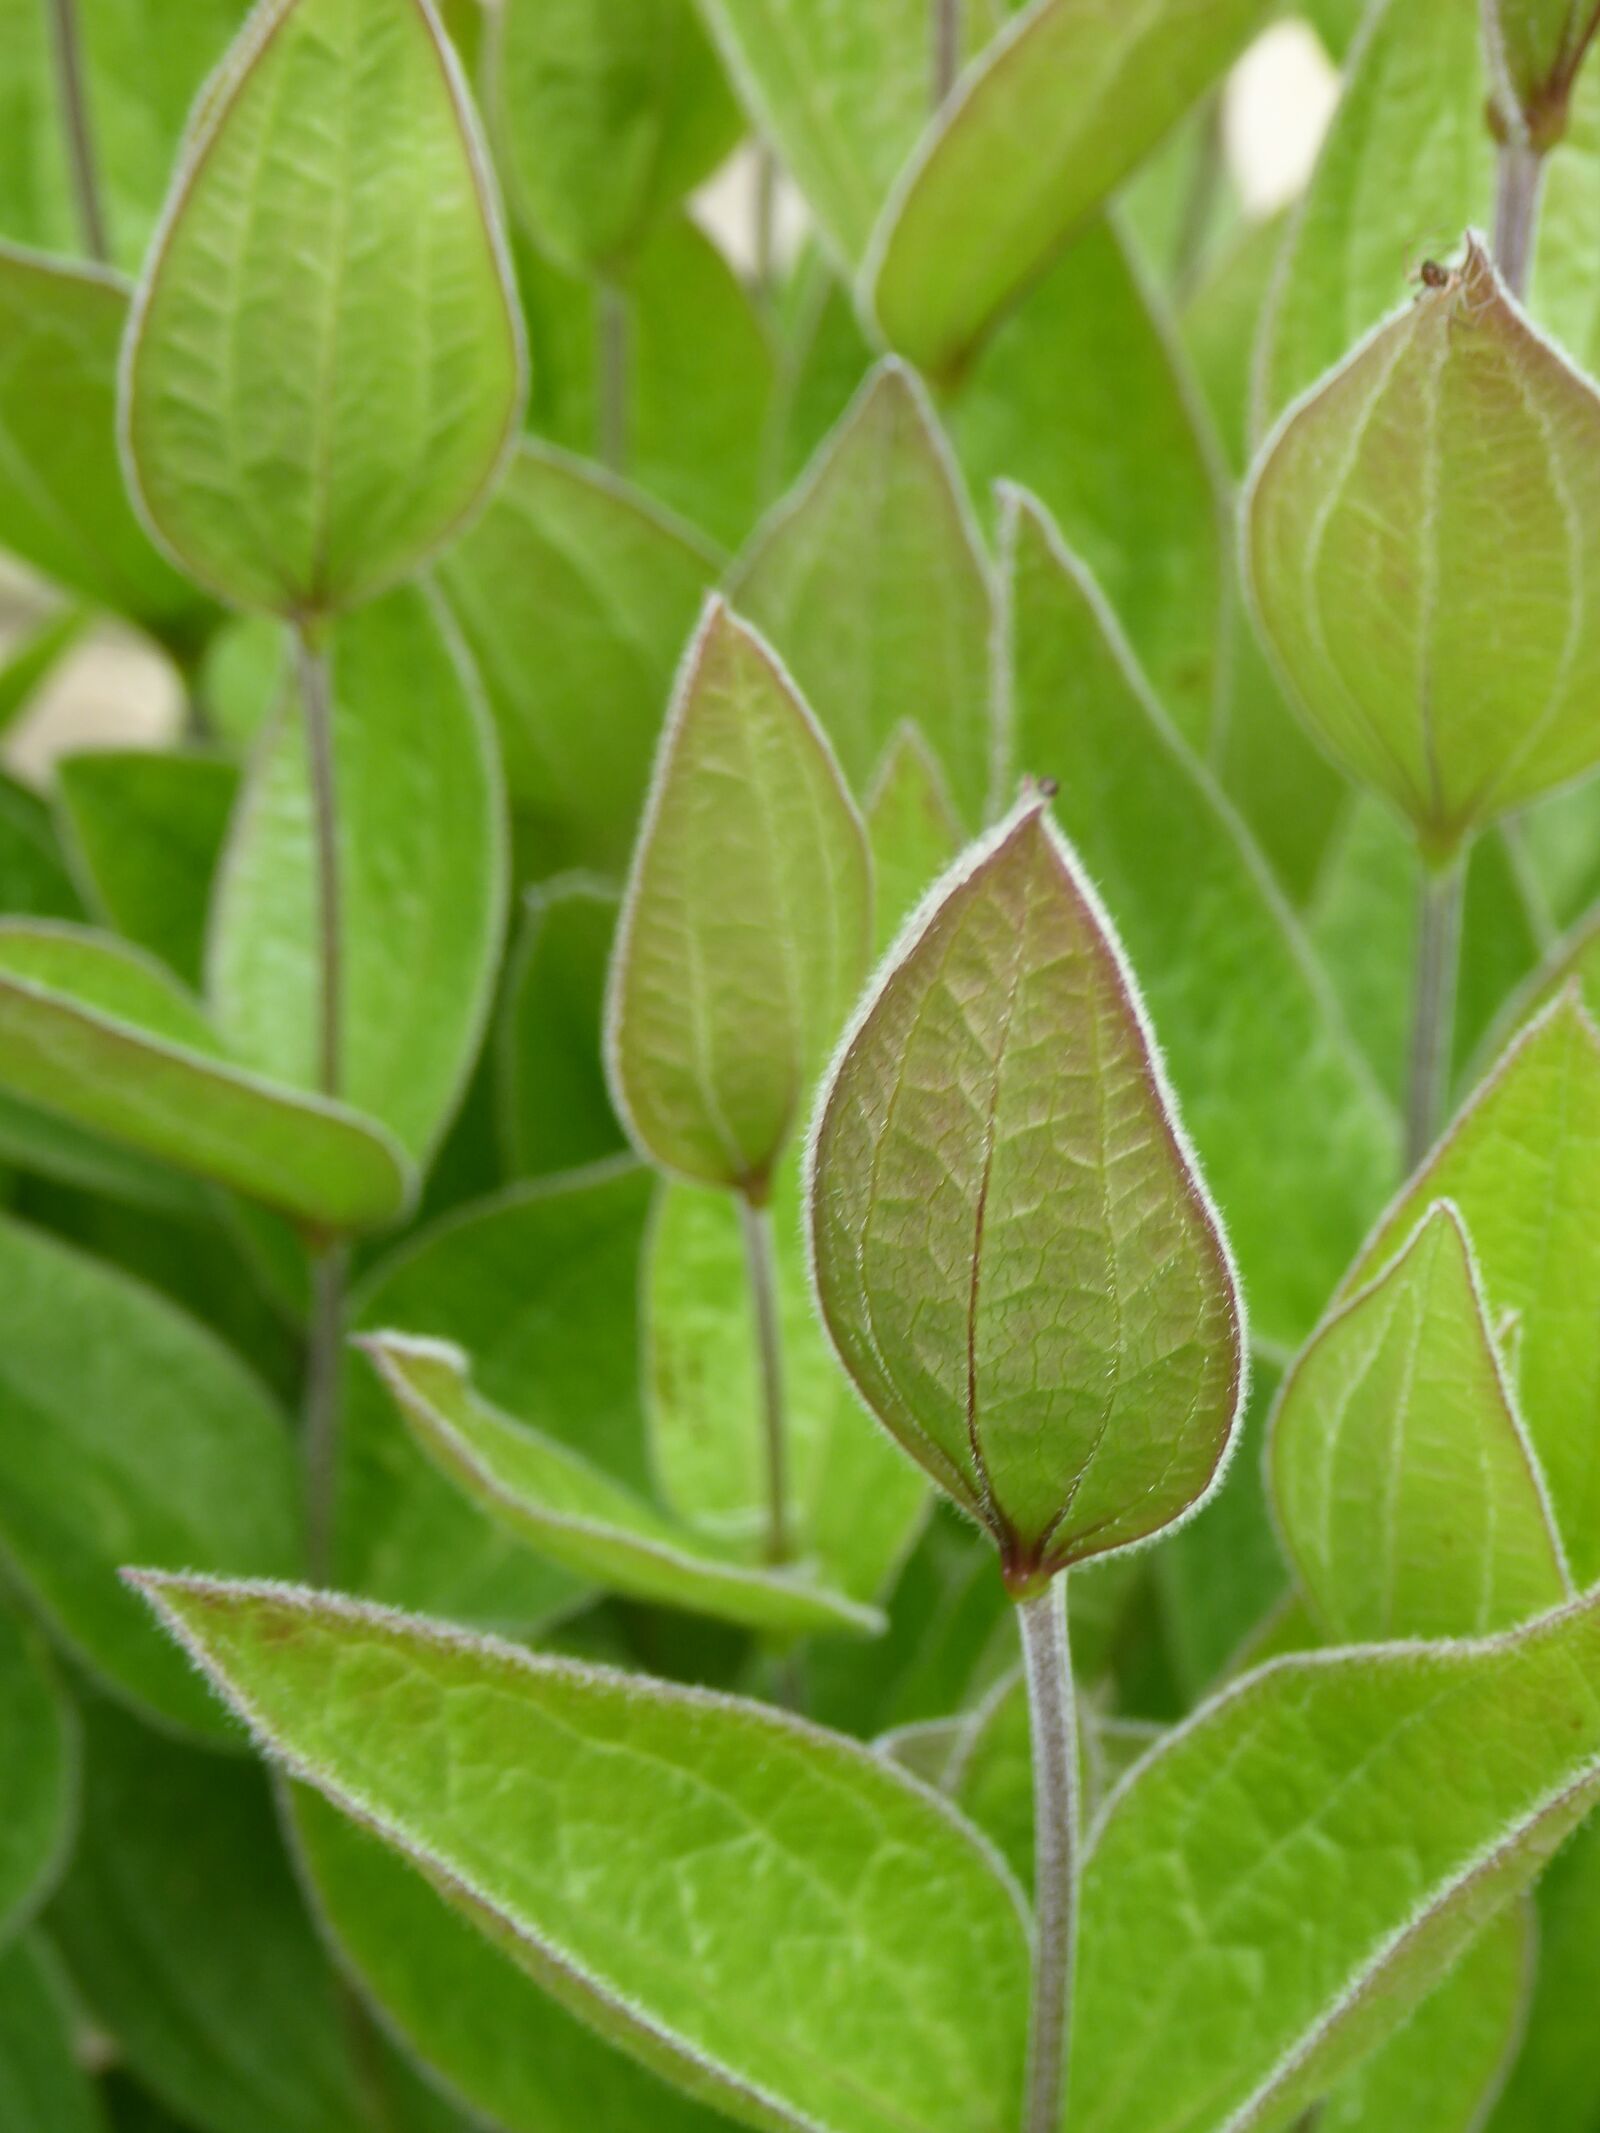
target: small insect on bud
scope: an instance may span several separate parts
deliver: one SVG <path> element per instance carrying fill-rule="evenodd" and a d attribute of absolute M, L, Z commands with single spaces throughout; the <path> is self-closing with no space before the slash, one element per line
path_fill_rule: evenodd
<path fill-rule="evenodd" d="M 1429 259 L 1421 262 L 1418 272 L 1421 283 L 1428 289 L 1439 290 L 1446 288 L 1450 285 L 1452 278 L 1451 270 L 1435 260 Z"/>

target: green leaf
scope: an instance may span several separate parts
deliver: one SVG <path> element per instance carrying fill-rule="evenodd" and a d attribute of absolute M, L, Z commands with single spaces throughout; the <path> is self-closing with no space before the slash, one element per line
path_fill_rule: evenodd
<path fill-rule="evenodd" d="M 829 735 L 854 792 L 863 795 L 900 723 L 912 714 L 943 768 L 961 818 L 969 831 L 986 820 L 994 786 L 995 748 L 988 713 L 987 674 L 990 602 L 987 564 L 962 484 L 930 405 L 911 372 L 893 360 L 874 370 L 794 491 L 759 530 L 729 580 L 729 598 L 770 639 Z"/>
<path fill-rule="evenodd" d="M 1288 2123 L 1396 2028 L 1507 1901 L 1532 1880 L 1600 1792 L 1600 1600 L 1589 1598 L 1502 1639 L 1466 1644 L 1367 1648 L 1277 1661 L 1237 1683 L 1145 1760 L 1111 1800 L 1092 1839 L 1082 1882 L 1081 1959 L 1074 2012 L 1073 2133 L 1201 2133 L 1202 2128 Z"/>
<path fill-rule="evenodd" d="M 1512 1626 L 1558 1604 L 1572 1589 L 1544 1485 L 1500 1358 L 1459 1216 L 1448 1202 L 1436 1202 L 1387 1271 L 1332 1312 L 1286 1378 L 1272 1425 L 1271 1478 L 1284 1539 L 1314 1612 L 1335 1642 L 1483 1635 Z"/>
<path fill-rule="evenodd" d="M 653 1181 L 630 1162 L 523 1186 L 465 1207 L 401 1246 L 362 1282 L 351 1299 L 351 1324 L 366 1332 L 394 1325 L 459 1346 L 472 1355 L 484 1397 L 585 1457 L 640 1495 L 649 1491 L 637 1321 L 641 1247 Z M 407 1436 L 365 1362 L 351 1356 L 342 1382 L 342 1452 L 336 1558 L 337 1582 L 378 1599 L 516 1633 L 535 1628 L 573 1594 L 573 1582 L 516 1542 L 447 1483 Z"/>
<path fill-rule="evenodd" d="M 1429 854 L 1450 855 L 1473 830 L 1583 773 L 1600 758 L 1590 706 L 1600 679 L 1600 628 L 1587 617 L 1582 592 L 1600 550 L 1600 393 L 1529 327 L 1474 238 L 1462 268 L 1387 322 L 1287 415 L 1258 460 L 1244 504 L 1247 565 L 1263 630 L 1315 738 L 1361 782 L 1376 788 L 1407 816 Z M 1371 612 L 1371 626 L 1351 632 L 1351 613 Z"/>
<path fill-rule="evenodd" d="M 367 2122 L 346 2040 L 336 1978 L 300 1901 L 278 1831 L 269 1789 L 254 1765 L 200 1753 L 158 1737 L 98 1699 L 88 1705 L 84 1831 L 49 1920 L 79 1992 L 132 2071 L 187 2121 L 218 2133 L 344 2133 Z"/>
<path fill-rule="evenodd" d="M 77 1822 L 79 1741 L 75 1713 L 58 1683 L 39 1633 L 6 1604 L 0 1604 L 0 1738 L 6 1745 L 0 1764 L 0 1946 L 38 1909 L 66 1862 Z"/>
<path fill-rule="evenodd" d="M 552 254 L 575 268 L 604 268 L 628 252 L 652 221 L 695 187 L 725 156 L 741 132 L 739 113 L 690 0 L 507 0 L 495 21 L 487 97 L 511 202 L 531 231 Z"/>
<path fill-rule="evenodd" d="M 384 1224 L 404 1212 L 413 1181 L 400 1150 L 378 1123 L 320 1097 L 273 1085 L 234 1063 L 195 1004 L 160 966 L 109 937 L 65 925 L 0 921 L 0 1086 L 68 1122 L 274 1206 L 309 1224 L 339 1229 Z"/>
<path fill-rule="evenodd" d="M 517 1176 L 546 1176 L 607 1158 L 624 1150 L 625 1137 L 613 1110 L 600 1054 L 606 977 L 618 913 L 618 896 L 604 882 L 569 874 L 528 895 L 522 929 L 506 975 L 495 1042 L 499 1131 L 506 1167 Z"/>
<path fill-rule="evenodd" d="M 118 276 L 0 245 L 0 457 L 0 545 L 53 581 L 184 646 L 204 635 L 208 606 L 153 547 L 129 503 L 116 451 L 116 384 L 118 355 L 129 311 L 129 288 Z"/>
<path fill-rule="evenodd" d="M 635 1140 L 658 1163 L 687 1177 L 765 1197 L 777 1160 L 803 1117 L 810 1088 L 866 972 L 871 950 L 871 879 L 865 834 L 826 739 L 776 658 L 757 634 L 714 598 L 687 653 L 668 717 L 618 933 L 608 1005 L 608 1055 L 614 1099 Z"/>
<path fill-rule="evenodd" d="M 447 619 L 424 590 L 408 586 L 336 625 L 329 650 L 339 854 L 339 1095 L 365 1115 L 383 1121 L 419 1166 L 425 1166 L 460 1099 L 488 1018 L 503 935 L 508 869 L 504 809 L 492 732 Z M 288 699 L 247 783 L 230 832 L 212 911 L 207 953 L 209 999 L 221 1036 L 242 1064 L 272 1080 L 312 1092 L 321 1084 L 322 982 L 319 871 L 303 710 L 298 690 Z"/>
<path fill-rule="evenodd" d="M 63 606 L 45 617 L 16 643 L 7 645 L 0 667 L 0 734 L 5 734 L 29 711 L 47 681 L 84 632 L 89 617 L 82 608 Z"/>
<path fill-rule="evenodd" d="M 673 1184 L 662 1189 L 650 1229 L 643 1277 L 652 1463 L 674 1512 L 714 1541 L 756 1558 L 766 1538 L 769 1498 L 758 1359 L 738 1210 L 726 1193 Z M 879 1599 L 901 1565 L 928 1502 L 923 1477 L 864 1413 L 817 1323 L 803 1259 L 798 1164 L 791 1159 L 776 1179 L 772 1227 L 784 1382 L 789 1514 L 801 1557 L 815 1557 L 825 1578 L 862 1603 Z"/>
<path fill-rule="evenodd" d="M 0 912 L 44 918 L 81 918 L 83 906 L 64 859 L 48 809 L 31 790 L 0 772 Z"/>
<path fill-rule="evenodd" d="M 9 2133 L 105 2133 L 106 2122 L 87 2073 L 81 2068 L 74 2048 L 72 2008 L 57 1966 L 43 1941 L 29 1935 L 0 1950 L 0 2119 Z"/>
<path fill-rule="evenodd" d="M 123 936 L 165 962 L 186 986 L 201 985 L 206 912 L 211 886 L 239 784 L 237 768 L 222 757 L 191 752 L 106 750 L 66 757 L 57 768 L 57 791 L 63 823 L 100 915 Z"/>
<path fill-rule="evenodd" d="M 1580 1590 L 1600 1574 L 1600 1450 L 1594 1419 L 1600 1412 L 1600 1254 L 1592 1215 L 1600 1189 L 1600 1037 L 1574 996 L 1563 995 L 1522 1033 L 1464 1109 L 1432 1156 L 1386 1213 L 1346 1280 L 1345 1293 L 1367 1283 L 1390 1262 L 1435 1199 L 1453 1201 L 1473 1241 L 1491 1323 L 1497 1330 L 1509 1313 L 1517 1314 L 1516 1389 L 1533 1447 L 1548 1480 L 1555 1515 Z"/>
<path fill-rule="evenodd" d="M 1536 1891 L 1539 1937 L 1538 1966 L 1521 2047 L 1498 2107 L 1487 2120 L 1487 2133 L 1522 2133 L 1535 2126 L 1543 2133 L 1591 2133 L 1600 2115 L 1600 2039 L 1592 2019 L 1592 1981 L 1600 1937 L 1600 1822 L 1591 1817 L 1555 1858 Z"/>
<path fill-rule="evenodd" d="M 1282 216 L 1246 224 L 1218 252 L 1184 302 L 1179 318 L 1182 342 L 1232 473 L 1241 475 L 1249 463 L 1251 443 L 1252 363 L 1259 322 L 1275 281 L 1284 244 Z"/>
<path fill-rule="evenodd" d="M 878 769 L 867 803 L 867 827 L 873 862 L 877 952 L 885 953 L 922 897 L 952 862 L 962 842 L 962 827 L 947 791 L 941 770 L 918 726 L 907 720 L 899 726 Z"/>
<path fill-rule="evenodd" d="M 0 229 L 7 238 L 53 250 L 69 250 L 82 241 L 82 230 L 73 209 L 65 136 L 56 121 L 55 88 L 58 71 L 52 19 L 34 0 L 0 0 L 0 44 L 8 60 L 0 81 Z"/>
<path fill-rule="evenodd" d="M 22 1223 L 0 1219 L 0 1291 L 6 1298 L 6 1339 L 0 1349 L 0 1551 L 55 1635 L 122 1694 L 163 1722 L 212 1738 L 224 1730 L 212 1701 L 116 1579 L 116 1566 L 131 1559 L 245 1574 L 291 1575 L 300 1561 L 299 1491 L 293 1450 L 284 1417 L 255 1378 L 214 1334 L 142 1284 Z"/>
<path fill-rule="evenodd" d="M 721 560 L 700 537 L 612 477 L 546 445 L 522 444 L 496 497 L 474 529 L 441 561 L 437 581 L 480 675 L 503 747 L 508 785 L 541 874 L 580 864 L 620 871 L 631 849 L 674 669 Z"/>
<path fill-rule="evenodd" d="M 920 135 L 936 97 L 934 37 L 926 0 L 872 0 L 844 9 L 823 0 L 700 0 L 731 77 L 763 138 L 771 142 L 792 175 L 838 264 L 853 265 L 863 254 L 891 183 Z"/>
<path fill-rule="evenodd" d="M 993 323 L 1038 277 L 1064 240 L 1085 222 L 1234 57 L 1266 12 L 1263 0 L 1161 0 L 1139 9 L 1108 8 L 1096 0 L 1034 0 L 993 43 L 961 82 L 896 185 L 862 275 L 869 302 L 887 342 L 932 375 L 956 372 Z"/>
<path fill-rule="evenodd" d="M 946 1790 L 965 1814 L 990 1837 L 1025 1891 L 1032 1895 L 1035 1869 L 1033 1772 L 1030 1718 L 1025 1680 L 1015 1668 L 998 1683 L 967 1722 L 946 1778 Z M 1080 1750 L 1088 1749 L 1088 1729 L 1080 1728 Z"/>
<path fill-rule="evenodd" d="M 1600 21 L 1600 11 L 1591 0 L 1568 0 L 1482 0 L 1483 30 L 1494 118 L 1507 135 L 1541 152 L 1559 139 L 1564 131 L 1569 94 Z"/>
<path fill-rule="evenodd" d="M 1316 2119 L 1317 2133 L 1480 2133 L 1486 2111 L 1501 2088 L 1521 2034 L 1539 1951 L 1530 1908 L 1522 1903 L 1501 1914 L 1403 2026 L 1333 2091 Z M 1551 2133 L 1546 2120 L 1528 2120 L 1544 2130 Z"/>
<path fill-rule="evenodd" d="M 612 2133 L 725 2133 L 729 2121 L 668 2086 L 608 2044 L 551 1998 L 397 1853 L 303 1785 L 287 1788 L 290 1832 L 303 1879 L 328 1937 L 388 2026 L 466 2101 L 507 2133 L 567 2133 L 587 2122 Z"/>
<path fill-rule="evenodd" d="M 639 1600 L 701 1612 L 754 1629 L 795 1634 L 881 1628 L 881 1618 L 805 1575 L 758 1569 L 659 1512 L 587 1459 L 486 1402 L 472 1388 L 469 1359 L 457 1348 L 398 1332 L 367 1335 L 361 1344 L 419 1446 L 452 1481 L 520 1539 L 576 1576 Z"/>
<path fill-rule="evenodd" d="M 1465 228 L 1485 223 L 1493 200 L 1495 148 L 1483 115 L 1485 84 L 1478 8 L 1451 0 L 1375 0 L 1351 58 L 1343 94 L 1308 187 L 1294 215 L 1257 351 L 1255 426 L 1258 437 L 1286 405 L 1335 365 L 1405 294 L 1405 277 L 1430 254 L 1447 257 Z"/>
<path fill-rule="evenodd" d="M 1186 739 L 1204 752 L 1210 744 L 1219 685 L 1218 652 L 1227 578 L 1217 454 L 1198 422 L 1198 400 L 1170 333 L 1133 265 L 1127 243 L 1115 221 L 1102 219 L 1076 240 L 985 348 L 946 407 L 953 437 L 976 493 L 1007 477 L 1034 489 L 1100 582 Z"/>
<path fill-rule="evenodd" d="M 774 487 L 786 492 L 797 480 L 861 388 L 873 364 L 873 351 L 864 336 L 849 287 L 836 275 L 823 247 L 814 240 L 807 242 L 779 294 L 780 363 L 771 424 L 770 473 Z"/>
<path fill-rule="evenodd" d="M 1018 770 L 1057 783 L 1057 815 L 1108 904 L 1140 975 L 1194 1142 L 1223 1212 L 1262 1335 L 1290 1345 L 1309 1330 L 1391 1186 L 1396 1158 L 1393 1116 L 1365 1067 L 1297 925 L 1236 814 L 1179 740 L 1141 676 L 1102 595 L 1031 500 L 1012 492 L 1005 497 L 1003 546 L 1009 559 L 1007 628 L 1001 636 L 1010 704 L 1002 713 Z M 1285 1234 L 1284 1208 L 1297 1208 L 1292 1237 Z"/>
<path fill-rule="evenodd" d="M 487 164 L 463 81 L 427 0 L 273 0 L 241 36 L 206 96 L 138 291 L 124 359 L 122 422 L 129 471 L 154 530 L 193 575 L 232 603 L 301 617 L 352 606 L 410 572 L 481 503 L 517 423 L 523 391 L 523 347 Z"/>
<path fill-rule="evenodd" d="M 1242 1312 L 1224 1234 L 1187 1149 L 1138 993 L 1108 919 L 1038 799 L 1029 798 L 945 877 L 891 955 L 832 1068 L 817 1110 L 809 1194 L 815 1278 L 823 1319 L 847 1369 L 881 1423 L 994 1538 L 1013 1587 L 1150 1536 L 1202 1499 L 1216 1483 L 1243 1398 Z"/>
<path fill-rule="evenodd" d="M 143 1575 L 140 1586 L 277 1758 L 404 1853 L 565 2004 L 705 2101 L 726 2100 L 754 2125 L 867 2133 L 1010 2133 L 1020 2092 L 1027 1950 L 1016 1892 L 971 1831 L 872 1752 L 767 1708 L 549 1659 L 312 1593 Z M 663 1901 L 641 1907 L 638 1892 L 654 1886 Z"/>

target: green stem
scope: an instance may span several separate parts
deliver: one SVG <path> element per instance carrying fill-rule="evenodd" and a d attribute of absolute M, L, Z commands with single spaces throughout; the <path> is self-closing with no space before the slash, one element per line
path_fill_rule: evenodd
<path fill-rule="evenodd" d="M 1443 1118 L 1454 1029 L 1456 992 L 1465 866 L 1459 856 L 1438 870 L 1423 861 L 1420 875 L 1412 1021 L 1407 1082 L 1405 1161 L 1408 1172 L 1414 1171 L 1434 1144 Z"/>
<path fill-rule="evenodd" d="M 614 283 L 604 282 L 598 291 L 598 452 L 601 463 L 614 474 L 626 474 L 629 454 L 628 421 L 631 350 L 630 320 L 626 293 Z"/>
<path fill-rule="evenodd" d="M 1041 1590 L 1017 1601 L 1030 1713 L 1035 1813 L 1035 1932 L 1032 1999 L 1022 2133 L 1060 2133 L 1065 2110 L 1077 1916 L 1078 1828 L 1077 1715 L 1071 1669 L 1066 1576 L 1059 1573 Z"/>
<path fill-rule="evenodd" d="M 302 628 L 295 634 L 310 780 L 318 891 L 320 1010 L 319 1015 L 319 1076 L 322 1093 L 337 1097 L 341 1085 L 342 899 L 331 675 L 325 649 Z"/>
<path fill-rule="evenodd" d="M 342 1242 L 326 1242 L 314 1251 L 311 1264 L 312 1304 L 306 1363 L 303 1438 L 308 1563 L 313 1583 L 327 1583 L 332 1569 L 334 1516 L 337 1475 L 340 1365 L 343 1345 L 347 1249 Z"/>
<path fill-rule="evenodd" d="M 766 1458 L 767 1500 L 766 1556 L 769 1563 L 780 1564 L 790 1556 L 786 1425 L 782 1357 L 770 1210 L 742 1192 L 737 1199 L 755 1327 Z"/>
<path fill-rule="evenodd" d="M 1496 263 L 1510 293 L 1520 302 L 1525 299 L 1531 268 L 1539 200 L 1543 181 L 1544 157 L 1525 143 L 1507 141 L 1499 147 L 1495 210 L 1494 249 Z"/>
<path fill-rule="evenodd" d="M 52 0 L 51 15 L 57 81 L 74 193 L 84 244 L 91 257 L 104 265 L 110 256 L 106 223 L 100 191 L 92 127 L 90 122 L 75 0 Z"/>
<path fill-rule="evenodd" d="M 763 143 L 758 147 L 753 195 L 753 241 L 755 289 L 759 300 L 769 306 L 774 302 L 776 279 L 776 210 L 778 167 L 773 151 Z"/>

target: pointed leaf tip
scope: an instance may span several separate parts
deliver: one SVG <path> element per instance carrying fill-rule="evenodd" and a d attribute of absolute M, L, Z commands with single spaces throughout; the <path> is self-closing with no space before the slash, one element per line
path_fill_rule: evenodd
<path fill-rule="evenodd" d="M 1217 1481 L 1237 1422 L 1245 1372 L 1242 1306 L 1227 1245 L 1181 1129 L 1133 979 L 1106 916 L 1036 793 L 944 876 L 908 927 L 838 1057 L 820 1101 L 812 1149 L 809 1214 L 818 1304 L 839 1355 L 877 1418 L 994 1537 L 1013 1587 L 1151 1536 L 1197 1503 Z"/>

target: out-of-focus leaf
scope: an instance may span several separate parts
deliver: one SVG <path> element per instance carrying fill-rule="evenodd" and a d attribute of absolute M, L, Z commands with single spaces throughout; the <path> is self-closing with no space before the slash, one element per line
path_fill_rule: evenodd
<path fill-rule="evenodd" d="M 944 777 L 919 727 L 907 721 L 899 727 L 878 770 L 867 803 L 867 828 L 873 860 L 877 950 L 885 953 L 914 908 L 954 859 L 962 841 L 962 826 L 948 795 Z"/>
<path fill-rule="evenodd" d="M 989 586 L 986 562 L 961 481 L 931 408 L 911 372 L 892 361 L 873 373 L 798 485 L 757 533 L 729 579 L 729 598 L 771 639 L 830 738 L 853 790 L 862 797 L 900 723 L 914 718 L 944 769 L 956 806 L 968 831 L 982 824 L 990 805 L 996 752 L 988 715 Z"/>
<path fill-rule="evenodd" d="M 780 322 L 778 379 L 774 398 L 769 458 L 773 485 L 781 493 L 791 488 L 859 391 L 873 363 L 873 352 L 864 336 L 849 290 L 835 275 L 824 249 L 814 244 L 803 252 L 785 288 Z"/>
<path fill-rule="evenodd" d="M 1491 99 L 1497 124 L 1510 137 L 1528 142 L 1540 153 L 1558 140 L 1564 132 L 1569 94 L 1600 21 L 1600 10 L 1586 0 L 1498 0 L 1483 0 L 1482 12 L 1485 52 L 1491 83 Z"/>
<path fill-rule="evenodd" d="M 58 1682 L 39 1633 L 4 1603 L 0 1603 L 0 1824 L 0 1946 L 40 1905 L 65 1863 L 77 1819 L 79 1743 L 75 1714 Z"/>
<path fill-rule="evenodd" d="M 1179 320 L 1182 341 L 1232 472 L 1240 476 L 1248 464 L 1251 448 L 1252 361 L 1260 321 L 1283 247 L 1285 235 L 1281 217 L 1244 225 L 1218 255 L 1186 299 Z"/>
<path fill-rule="evenodd" d="M 1525 2133 L 1534 2126 L 1542 2133 L 1590 2133 L 1600 2118 L 1600 2037 L 1593 2022 L 1590 1984 L 1600 1952 L 1600 1823 L 1592 1817 L 1557 1855 L 1537 1886 L 1538 1960 L 1523 2042 L 1498 2105 L 1487 2121 L 1486 2133 Z"/>
<path fill-rule="evenodd" d="M 0 79 L 0 233 L 14 241 L 58 252 L 71 251 L 85 238 L 72 199 L 67 140 L 56 118 L 57 63 L 51 16 L 33 0 L 0 0 L 0 44 L 8 60 Z"/>
<path fill-rule="evenodd" d="M 0 772 L 0 912 L 31 917 L 77 919 L 83 915 L 82 902 L 67 867 L 46 805 L 28 789 Z"/>
<path fill-rule="evenodd" d="M 74 2046 L 72 2007 L 56 1960 L 40 1937 L 24 1936 L 0 1951 L 0 2121 L 10 2133 L 105 2133 L 106 2122 L 88 2074 L 80 2067 Z"/>
<path fill-rule="evenodd" d="M 478 670 L 501 739 L 509 789 L 539 875 L 582 864 L 620 872 L 631 849 L 674 671 L 721 560 L 703 539 L 607 474 L 546 445 L 522 445 L 502 486 L 480 522 L 441 563 L 437 581 Z"/>
<path fill-rule="evenodd" d="M 708 2101 L 724 2098 L 772 2125 L 887 2133 L 910 2122 L 933 2133 L 1010 2133 L 1021 2083 L 1027 1951 L 1016 1892 L 970 1830 L 879 1756 L 768 1708 L 459 1638 L 412 1619 L 384 1617 L 324 1594 L 146 1575 L 141 1586 L 229 1698 L 246 1707 L 268 1751 L 419 1864 L 512 1956 L 605 2032 Z M 679 1893 L 665 1908 L 640 1909 L 638 1889 L 665 1876 Z M 686 1903 L 697 1921 L 692 1951 L 682 1926 Z M 885 2003 L 909 2012 L 886 2023 Z"/>
<path fill-rule="evenodd" d="M 763 640 L 714 599 L 686 656 L 664 735 L 617 936 L 608 1003 L 608 1059 L 614 1099 L 634 1138 L 660 1165 L 692 1179 L 765 1196 L 781 1153 L 802 1122 L 809 1091 L 865 974 L 872 946 L 870 860 L 863 828 L 822 730 Z"/>
<path fill-rule="evenodd" d="M 507 974 L 496 1038 L 496 1100 L 500 1137 L 507 1167 L 518 1176 L 543 1176 L 575 1169 L 623 1151 L 626 1138 L 613 1110 L 600 1056 L 606 974 L 617 920 L 618 898 L 605 884 L 582 876 L 567 876 L 533 893 L 526 904 L 521 934 Z"/>
<path fill-rule="evenodd" d="M 108 750 L 69 756 L 57 767 L 58 795 L 64 823 L 100 915 L 122 935 L 164 961 L 187 986 L 200 987 L 207 910 L 212 880 L 238 788 L 238 769 L 222 757 L 191 752 Z"/>
<path fill-rule="evenodd" d="M 123 430 L 128 466 L 151 524 L 194 576 L 234 604 L 297 616 L 349 607 L 415 569 L 481 502 L 521 412 L 524 354 L 487 160 L 458 66 L 425 0 L 271 0 L 271 10 L 241 35 L 206 97 L 137 292 L 123 368 Z"/>
<path fill-rule="evenodd" d="M 148 1288 L 22 1224 L 0 1220 L 0 1293 L 6 1298 L 6 1337 L 0 1345 L 0 1547 L 29 1598 L 68 1647 L 125 1695 L 166 1722 L 210 1737 L 224 1731 L 214 1704 L 117 1579 L 118 1566 L 132 1560 L 268 1575 L 291 1575 L 299 1563 L 300 1529 L 296 1467 L 284 1418 L 250 1373 L 215 1336 Z"/>
<path fill-rule="evenodd" d="M 26 633 L 19 644 L 9 645 L 0 664 L 0 735 L 6 732 L 30 707 L 46 681 L 83 633 L 88 617 L 83 609 L 63 605 Z"/>

